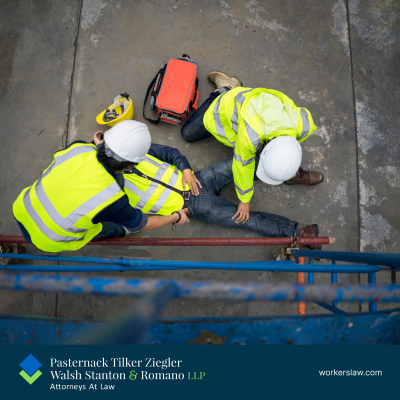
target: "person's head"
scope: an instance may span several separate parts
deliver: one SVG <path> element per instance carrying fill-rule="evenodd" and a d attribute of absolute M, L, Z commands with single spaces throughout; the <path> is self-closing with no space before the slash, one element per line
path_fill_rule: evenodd
<path fill-rule="evenodd" d="M 260 159 L 256 173 L 257 177 L 264 182 L 271 185 L 278 185 L 295 176 L 301 164 L 302 156 L 302 150 L 300 145 L 297 140 L 289 136 L 280 136 L 270 141 L 264 148 L 260 156 Z"/>
<path fill-rule="evenodd" d="M 99 161 L 107 166 L 116 173 L 125 171 L 130 169 L 135 165 L 143 161 L 151 145 L 151 138 L 149 130 L 146 124 L 137 121 L 127 120 L 117 124 L 109 130 L 104 133 L 104 145 L 98 152 L 97 156 Z"/>
<path fill-rule="evenodd" d="M 114 172 L 117 174 L 117 173 L 126 171 L 132 169 L 138 163 L 133 163 L 129 161 L 117 161 L 115 158 L 107 156 L 106 151 L 105 145 L 104 145 L 98 150 L 97 154 L 97 158 L 99 162 L 108 167 Z"/>

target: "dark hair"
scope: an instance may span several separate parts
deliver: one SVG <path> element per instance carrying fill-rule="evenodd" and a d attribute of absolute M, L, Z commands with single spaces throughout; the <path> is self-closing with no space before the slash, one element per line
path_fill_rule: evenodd
<path fill-rule="evenodd" d="M 117 172 L 130 168 L 134 168 L 133 167 L 138 164 L 130 161 L 123 161 L 121 162 L 116 160 L 112 157 L 108 157 L 105 152 L 105 146 L 103 145 L 98 149 L 97 154 L 97 158 L 100 163 L 109 167 L 112 171 Z"/>

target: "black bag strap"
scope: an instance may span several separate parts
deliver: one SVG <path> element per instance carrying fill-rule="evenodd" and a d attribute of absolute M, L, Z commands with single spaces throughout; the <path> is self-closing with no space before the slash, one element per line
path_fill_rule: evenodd
<path fill-rule="evenodd" d="M 159 117 L 157 120 L 153 120 L 146 117 L 145 114 L 145 105 L 151 89 L 154 85 L 160 73 L 160 80 L 162 80 L 166 67 L 167 63 L 165 66 L 161 68 L 152 81 L 149 86 L 147 90 L 146 96 L 144 101 L 143 110 L 143 117 L 151 123 L 154 124 L 158 125 L 159 123 Z M 156 91 L 154 91 L 153 90 L 152 95 L 154 95 L 158 94 L 159 90 L 159 88 L 156 88 Z"/>
<path fill-rule="evenodd" d="M 177 189 L 165 183 L 154 178 L 149 177 L 138 170 L 134 167 L 131 170 L 132 172 L 141 177 L 146 179 L 157 183 L 179 194 L 183 197 L 183 194 L 184 192 Z"/>

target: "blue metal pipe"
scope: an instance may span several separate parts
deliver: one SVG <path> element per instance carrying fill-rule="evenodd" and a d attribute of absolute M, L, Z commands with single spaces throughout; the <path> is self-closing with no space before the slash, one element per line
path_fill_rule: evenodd
<path fill-rule="evenodd" d="M 29 290 L 111 296 L 123 295 L 136 296 L 141 296 L 163 285 L 167 282 L 172 282 L 177 285 L 179 292 L 179 298 L 186 299 L 228 301 L 268 300 L 273 301 L 304 301 L 327 302 L 337 301 L 342 302 L 400 302 L 400 286 L 391 284 L 387 286 L 366 285 L 350 286 L 328 285 L 280 284 L 249 284 L 203 281 L 179 281 L 148 279 L 139 279 L 131 278 L 127 279 L 112 277 L 68 276 L 57 275 L 51 276 L 23 273 L 12 274 L 0 272 L 0 289 L 17 290 Z"/>
<path fill-rule="evenodd" d="M 314 284 L 314 273 L 312 272 L 308 272 L 308 283 L 310 284 Z M 311 257 L 309 260 L 309 266 L 312 265 L 313 265 L 313 260 Z"/>
<path fill-rule="evenodd" d="M 371 264 L 391 267 L 396 269 L 400 269 L 400 254 L 369 253 L 344 252 L 338 251 L 325 251 L 303 250 L 293 250 L 292 254 L 297 257 L 310 257 L 340 261 L 359 263 Z"/>
<path fill-rule="evenodd" d="M 376 274 L 374 273 L 369 273 L 368 276 L 368 283 L 371 284 L 376 284 Z M 369 310 L 370 312 L 377 311 L 377 303 L 375 302 L 370 302 L 369 305 Z"/>
<path fill-rule="evenodd" d="M 112 258 L 90 257 L 51 256 L 47 255 L 5 254 L 0 253 L 0 257 L 17 259 L 38 260 L 63 262 L 82 263 L 88 263 L 121 266 L 128 267 L 128 266 L 163 267 L 173 267 L 174 269 L 199 268 L 224 269 L 231 269 L 236 268 L 247 269 L 246 266 L 253 266 L 258 267 L 266 265 L 276 266 L 285 265 L 296 265 L 294 261 L 288 260 L 283 260 L 278 262 L 274 261 L 252 262 L 240 262 L 236 263 L 218 262 L 175 261 L 173 260 L 150 260 L 130 259 Z M 42 271 L 47 266 L 40 266 L 40 271 Z M 84 271 L 94 271 L 97 269 L 85 269 Z M 121 267 L 116 269 L 107 269 L 110 270 L 120 271 Z M 19 266 L 15 265 L 12 267 L 24 267 L 23 265 Z M 8 265 L 5 269 L 9 270 Z M 87 268 L 94 268 L 91 266 Z M 373 272 L 372 270 L 367 272 Z"/>
<path fill-rule="evenodd" d="M 130 260 L 133 261 L 141 261 L 136 265 L 117 265 L 115 264 L 105 265 L 12 265 L 0 266 L 0 270 L 15 271 L 44 272 L 99 272 L 112 271 L 116 272 L 131 271 L 151 271 L 205 269 L 229 270 L 268 271 L 297 272 L 314 272 L 329 273 L 334 271 L 340 273 L 367 273 L 378 272 L 382 270 L 380 267 L 367 265 L 341 265 L 334 268 L 330 265 L 308 265 L 288 264 L 284 261 L 274 262 L 225 263 L 201 262 L 160 261 L 156 260 Z"/>
<path fill-rule="evenodd" d="M 324 308 L 334 313 L 345 314 L 346 314 L 346 312 L 336 307 L 324 302 L 316 302 L 316 304 L 323 308 Z"/>
<path fill-rule="evenodd" d="M 336 284 L 337 284 L 337 273 L 331 273 L 331 283 Z M 334 259 L 332 262 L 333 267 L 334 266 L 336 266 L 336 262 Z M 337 306 L 337 302 L 333 302 L 332 304 L 335 308 Z"/>
<path fill-rule="evenodd" d="M 79 266 L 80 269 L 75 268 L 69 269 L 65 266 L 58 266 L 10 265 L 6 267 L 0 266 L 0 269 L 21 271 L 23 270 L 36 271 L 49 272 L 60 272 L 64 271 L 69 272 L 112 271 L 121 271 L 122 269 L 117 266 L 123 266 L 123 271 L 131 270 L 127 266 L 142 267 L 146 267 L 144 270 L 148 270 L 148 267 L 160 267 L 160 269 L 168 269 L 165 267 L 173 267 L 169 269 L 226 269 L 274 271 L 279 270 L 287 272 L 299 272 L 298 264 L 293 261 L 287 260 L 280 261 L 246 262 L 233 263 L 221 262 L 207 262 L 185 261 L 161 260 L 147 260 L 93 257 L 79 257 L 59 256 L 41 255 L 5 254 L 0 253 L 0 257 L 19 259 L 39 260 L 63 262 L 84 263 L 89 263 L 109 265 L 113 265 L 118 267 L 105 269 L 103 266 Z M 368 266 L 364 265 L 344 265 L 340 266 L 336 266 L 335 271 L 343 273 L 367 273 L 376 272 L 387 269 L 372 265 Z M 317 265 L 305 267 L 302 265 L 301 272 L 333 272 L 330 265 Z M 135 268 L 132 270 L 143 270 L 141 269 Z"/>

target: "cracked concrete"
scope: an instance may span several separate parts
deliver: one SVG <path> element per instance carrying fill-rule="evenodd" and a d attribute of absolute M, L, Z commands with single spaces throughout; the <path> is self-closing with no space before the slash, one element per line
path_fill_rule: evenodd
<path fill-rule="evenodd" d="M 142 107 L 147 87 L 163 61 L 187 53 L 198 63 L 200 103 L 204 101 L 213 89 L 205 77 L 212 68 L 239 77 L 247 87 L 266 87 L 282 91 L 298 105 L 309 109 L 319 129 L 303 144 L 303 167 L 320 170 L 325 176 L 324 184 L 314 187 L 270 187 L 257 182 L 251 209 L 284 215 L 303 224 L 318 223 L 322 235 L 336 237 L 336 244 L 325 249 L 357 251 L 359 234 L 362 251 L 399 252 L 398 235 L 400 224 L 397 202 L 400 188 L 397 124 L 399 120 L 400 82 L 398 78 L 399 4 L 390 0 L 368 1 L 349 0 L 349 16 L 345 0 L 289 2 L 252 0 L 207 1 L 189 0 L 184 1 L 83 0 L 70 111 L 68 116 L 69 88 L 74 58 L 74 31 L 77 27 L 78 1 L 43 0 L 40 4 L 23 0 L 11 7 L 0 1 L 0 52 L 0 112 L 3 122 L 0 164 L 3 175 L 0 199 L 2 206 L 1 233 L 20 235 L 11 211 L 13 202 L 21 190 L 36 180 L 52 159 L 52 153 L 61 148 L 65 126 L 69 117 L 68 142 L 80 139 L 91 141 L 94 132 L 100 129 L 94 118 L 118 93 L 127 91 L 133 100 L 135 118 L 143 122 Z M 25 293 L 3 293 L 0 312 L 68 317 L 93 319 L 107 316 L 135 301 L 131 299 L 65 295 L 47 296 Z M 148 248 L 96 247 L 88 246 L 74 255 L 205 261 L 252 261 L 269 259 L 277 248 L 200 248 L 152 247 Z M 164 317 L 263 315 L 292 315 L 297 313 L 297 304 L 253 302 L 241 303 L 173 301 L 164 311 Z M 176 147 L 187 156 L 195 171 L 231 156 L 231 149 L 211 138 L 192 144 L 184 143 L 176 126 L 162 124 L 150 128 L 154 142 Z M 125 272 L 127 276 L 227 281 L 284 282 L 296 280 L 295 273 L 214 271 Z M 256 237 L 253 233 L 193 222 L 172 231 L 169 227 L 138 237 Z M 357 283 L 357 275 L 340 274 L 339 283 Z M 237 202 L 233 186 L 229 185 L 222 193 L 223 197 Z M 329 283 L 328 274 L 315 274 L 315 283 Z M 320 313 L 325 311 L 310 303 L 306 308 L 308 313 Z M 382 283 L 390 283 L 390 275 L 381 273 L 377 280 Z M 346 310 L 357 311 L 357 305 L 344 305 Z M 355 111 L 353 105 L 352 69 L 354 81 Z M 27 253 L 36 252 L 28 244 Z M 347 23 L 350 19 L 350 37 Z"/>

